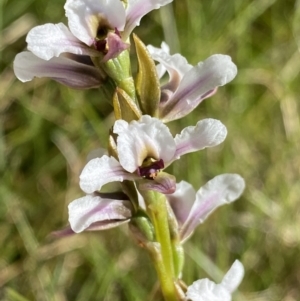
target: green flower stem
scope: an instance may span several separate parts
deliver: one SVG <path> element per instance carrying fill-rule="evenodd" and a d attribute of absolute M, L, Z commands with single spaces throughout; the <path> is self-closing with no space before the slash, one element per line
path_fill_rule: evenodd
<path fill-rule="evenodd" d="M 169 203 L 170 202 L 165 202 L 168 212 L 168 219 L 170 234 L 171 240 L 171 244 L 173 256 L 174 268 L 175 272 L 175 276 L 178 277 L 182 271 L 184 263 L 184 251 L 180 240 L 180 236 L 178 230 L 179 228 L 177 220 L 171 207 Z"/>
<path fill-rule="evenodd" d="M 174 264 L 175 276 L 178 277 L 182 271 L 184 263 L 184 251 L 182 245 L 176 241 L 172 240 L 171 243 L 172 243 L 172 247 Z"/>
<path fill-rule="evenodd" d="M 163 293 L 164 297 L 166 301 L 178 301 L 178 299 L 175 290 L 174 292 L 170 290 L 170 284 L 168 280 L 169 276 L 167 272 L 166 271 L 165 267 L 161 253 L 161 250 L 159 245 L 157 242 L 158 246 L 155 246 L 155 243 L 147 243 L 149 244 L 146 247 L 149 252 L 155 268 L 158 275 L 159 281 L 161 285 L 161 289 Z M 171 286 L 174 286 L 173 282 Z"/>
<path fill-rule="evenodd" d="M 155 229 L 156 240 L 160 245 L 160 249 L 162 262 L 157 262 L 157 257 L 152 257 L 154 260 L 154 262 L 158 275 L 160 281 L 163 294 L 166 301 L 178 301 L 177 295 L 174 283 L 176 279 L 173 257 L 173 253 L 171 241 L 170 234 L 168 219 L 168 214 L 166 202 L 167 202 L 166 197 L 162 194 L 158 193 L 154 191 L 144 191 L 140 193 L 142 193 L 144 197 L 146 203 L 147 209 L 148 214 L 149 214 Z"/>

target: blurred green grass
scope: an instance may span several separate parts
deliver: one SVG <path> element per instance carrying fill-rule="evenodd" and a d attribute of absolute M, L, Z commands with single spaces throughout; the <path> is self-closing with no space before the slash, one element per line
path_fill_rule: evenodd
<path fill-rule="evenodd" d="M 300 38 L 300 1 L 253 0 L 243 1 L 225 1 L 174 0 L 172 4 L 145 17 L 136 32 L 144 42 L 159 46 L 163 39 L 170 45 L 172 53 L 181 52 L 193 65 L 214 53 L 229 54 L 240 69 L 237 78 L 227 86 L 220 88 L 217 94 L 204 102 L 189 116 L 170 124 L 174 133 L 202 118 L 210 117 L 219 119 L 227 126 L 229 133 L 225 143 L 219 147 L 186 156 L 169 168 L 179 180 L 186 179 L 197 189 L 209 179 L 220 173 L 233 172 L 241 174 L 246 179 L 247 189 L 241 199 L 232 205 L 219 209 L 201 226 L 186 244 L 186 265 L 182 277 L 189 283 L 203 276 L 218 280 L 237 257 L 245 264 L 246 275 L 234 300 L 276 301 L 300 301 L 300 220 L 300 174 L 299 76 L 300 64 L 299 46 Z M 2 0 L 0 4 L 1 46 L 0 65 L 0 175 L 0 300 L 77 300 L 131 300 L 151 300 L 147 297 L 155 285 L 155 273 L 145 252 L 136 246 L 125 227 L 94 233 L 86 233 L 69 238 L 55 241 L 48 239 L 49 233 L 67 224 L 67 204 L 75 198 L 83 195 L 78 186 L 78 176 L 90 150 L 106 146 L 108 128 L 113 122 L 111 107 L 100 99 L 96 90 L 74 91 L 45 79 L 40 79 L 24 84 L 15 79 L 12 69 L 13 57 L 26 47 L 25 36 L 29 29 L 38 24 L 65 21 L 63 8 L 64 2 L 59 0 L 47 1 L 28 0 L 23 2 Z"/>

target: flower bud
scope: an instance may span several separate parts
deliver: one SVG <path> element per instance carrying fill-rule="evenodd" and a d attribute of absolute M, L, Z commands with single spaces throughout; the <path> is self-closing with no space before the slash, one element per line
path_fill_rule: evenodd
<path fill-rule="evenodd" d="M 154 241 L 154 228 L 150 220 L 146 214 L 146 213 L 140 210 L 135 216 L 131 218 L 129 225 L 131 232 L 137 241 L 141 246 L 146 247 L 147 243 L 150 242 Z"/>

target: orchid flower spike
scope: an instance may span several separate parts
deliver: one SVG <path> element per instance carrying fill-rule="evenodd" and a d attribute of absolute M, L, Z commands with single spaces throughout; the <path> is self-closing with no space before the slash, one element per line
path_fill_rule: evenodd
<path fill-rule="evenodd" d="M 181 241 L 184 242 L 190 237 L 197 226 L 205 221 L 206 218 L 215 210 L 219 207 L 225 204 L 228 204 L 238 199 L 244 190 L 245 186 L 244 180 L 238 174 L 223 174 L 217 176 L 208 182 L 196 192 L 193 188 L 192 185 L 184 181 L 182 181 L 176 185 L 176 190 L 173 194 L 167 195 L 167 198 L 178 222 Z"/>
<path fill-rule="evenodd" d="M 100 190 L 103 185 L 111 182 L 128 180 L 139 181 L 139 188 L 143 190 L 155 190 L 164 194 L 173 193 L 176 187 L 176 182 L 174 177 L 161 171 L 182 155 L 209 147 L 213 147 L 223 142 L 227 134 L 226 128 L 220 121 L 212 119 L 205 119 L 200 121 L 194 126 L 190 126 L 186 128 L 174 138 L 165 124 L 159 120 L 144 114 L 138 121 L 132 121 L 129 123 L 123 120 L 117 120 L 114 125 L 113 131 L 117 135 L 117 149 L 119 160 L 105 155 L 99 158 L 91 159 L 84 168 L 80 176 L 80 186 L 82 190 L 88 194 Z"/>
<path fill-rule="evenodd" d="M 161 79 L 167 70 L 169 77 L 169 81 L 165 84 L 161 86 L 161 98 L 159 106 L 159 117 L 162 121 L 167 122 L 184 117 L 197 107 L 202 100 L 211 96 L 216 92 L 218 86 L 222 86 L 233 80 L 237 73 L 237 68 L 229 56 L 219 54 L 213 55 L 204 61 L 199 63 L 195 66 L 190 65 L 182 55 L 178 54 L 170 55 L 168 45 L 163 42 L 160 48 L 156 48 L 150 45 L 146 47 L 154 60 L 158 62 L 157 69 L 158 75 Z"/>
<path fill-rule="evenodd" d="M 173 0 L 127 0 L 125 4 L 119 0 L 67 0 L 64 7 L 66 15 L 68 19 L 68 27 L 62 23 L 54 24 L 50 23 L 35 27 L 28 33 L 26 40 L 29 52 L 23 52 L 17 55 L 14 64 L 14 70 L 17 77 L 24 82 L 32 80 L 35 77 L 49 77 L 71 87 L 78 88 L 90 88 L 99 86 L 103 80 L 89 57 L 100 57 L 104 62 L 108 60 L 116 57 L 123 51 L 129 47 L 128 38 L 135 26 L 139 25 L 141 18 L 151 11 L 167 4 Z"/>
<path fill-rule="evenodd" d="M 216 283 L 208 279 L 202 279 L 195 281 L 192 285 L 188 287 L 186 295 L 186 300 L 193 301 L 232 301 L 232 294 L 237 288 L 241 282 L 243 278 L 244 274 L 244 267 L 240 261 L 236 260 L 231 267 L 224 277 L 220 284 L 216 284 Z"/>

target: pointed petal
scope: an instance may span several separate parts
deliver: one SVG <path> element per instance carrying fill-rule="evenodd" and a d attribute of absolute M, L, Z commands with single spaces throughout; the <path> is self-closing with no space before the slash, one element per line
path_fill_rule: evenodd
<path fill-rule="evenodd" d="M 141 166 L 145 158 L 152 158 L 157 160 L 162 159 L 165 164 L 173 158 L 176 149 L 174 140 L 167 126 L 163 124 L 160 120 L 146 115 L 143 115 L 139 121 L 133 121 L 128 124 L 125 120 L 116 120 L 114 127 L 114 133 L 118 134 L 117 143 L 117 147 L 119 156 L 119 160 L 124 169 L 125 169 L 129 172 L 134 172 L 140 166 Z"/>
<path fill-rule="evenodd" d="M 124 30 L 124 39 L 126 39 L 130 34 L 133 29 L 140 24 L 140 21 L 142 17 L 151 11 L 155 9 L 157 9 L 173 1 L 174 0 L 129 0 L 128 2 L 128 6 L 126 9 L 126 26 Z"/>
<path fill-rule="evenodd" d="M 181 225 L 185 222 L 196 199 L 196 193 L 192 185 L 187 182 L 183 181 L 180 181 L 182 182 L 176 184 L 176 191 L 172 194 L 170 194 L 166 196 L 175 215 L 180 225 Z"/>
<path fill-rule="evenodd" d="M 52 238 L 59 238 L 68 237 L 75 234 L 75 233 L 70 227 L 66 227 L 66 228 L 52 232 L 53 233 L 50 233 L 49 237 Z"/>
<path fill-rule="evenodd" d="M 195 281 L 192 285 L 188 287 L 187 292 L 186 294 L 187 300 L 194 301 L 231 301 L 231 295 L 226 289 L 212 281 L 206 278 L 207 279 L 202 279 Z"/>
<path fill-rule="evenodd" d="M 108 157 L 106 155 L 100 158 L 96 158 L 89 161 L 84 168 L 80 176 L 80 186 L 83 191 L 87 193 L 92 193 L 96 191 L 101 189 L 102 186 L 106 184 L 111 182 L 118 181 L 122 182 L 124 180 L 133 180 L 137 178 L 137 176 L 127 173 L 120 164 L 114 157 Z"/>
<path fill-rule="evenodd" d="M 126 43 L 124 43 L 120 37 L 117 34 L 110 32 L 107 36 L 108 51 L 106 55 L 104 57 L 102 61 L 105 62 L 109 60 L 110 59 L 116 58 L 121 52 L 129 48 L 130 46 L 130 44 Z"/>
<path fill-rule="evenodd" d="M 227 133 L 227 129 L 219 120 L 211 119 L 205 119 L 200 121 L 195 126 L 191 126 L 184 128 L 180 134 L 175 136 L 176 150 L 175 157 L 179 158 L 181 155 L 196 151 L 201 150 L 208 147 L 212 147 L 217 145 L 223 142 L 226 137 Z"/>
<path fill-rule="evenodd" d="M 159 54 L 162 50 L 162 52 L 167 54 L 168 56 L 170 53 L 170 49 L 167 43 L 163 41 L 161 44 L 161 48 L 157 48 L 151 45 L 148 45 L 147 48 L 153 59 L 155 54 Z M 158 76 L 160 79 L 164 75 L 167 69 L 166 68 L 163 63 L 159 63 L 156 67 Z"/>
<path fill-rule="evenodd" d="M 168 101 L 161 113 L 161 117 L 165 122 L 180 118 L 188 114 L 205 98 L 211 95 L 214 90 L 219 86 L 222 86 L 231 81 L 236 76 L 237 72 L 236 65 L 232 62 L 230 56 L 218 54 L 210 57 L 203 62 L 201 62 L 184 75 L 181 82 L 173 96 Z"/>
<path fill-rule="evenodd" d="M 187 219 L 181 229 L 180 234 L 183 241 L 189 236 L 200 223 L 203 223 L 206 218 L 217 208 L 222 205 L 230 203 L 234 201 L 239 198 L 243 191 L 245 187 L 245 182 L 239 175 L 235 174 L 224 174 L 215 177 L 200 188 L 196 195 L 196 200 Z"/>
<path fill-rule="evenodd" d="M 144 190 L 154 190 L 161 193 L 166 194 L 173 194 L 176 188 L 176 178 L 172 175 L 162 172 L 153 180 L 144 180 L 139 183 L 139 189 Z"/>
<path fill-rule="evenodd" d="M 106 222 L 103 224 L 107 227 L 109 222 L 115 223 L 116 220 L 125 220 L 130 218 L 132 214 L 131 209 L 131 205 L 129 201 L 124 201 L 107 199 L 103 199 L 100 197 L 91 195 L 87 195 L 87 196 L 77 199 L 70 203 L 68 207 L 69 211 L 69 219 L 70 225 L 73 231 L 77 233 L 81 232 L 87 229 L 95 223 L 102 222 Z M 98 226 L 98 230 L 102 229 Z M 94 230 L 96 229 L 90 228 Z"/>
<path fill-rule="evenodd" d="M 97 51 L 90 48 L 85 45 L 72 34 L 66 26 L 62 23 L 57 24 L 53 24 L 49 23 L 44 25 L 38 26 L 30 30 L 26 38 L 26 42 L 28 43 L 28 50 L 29 50 L 41 59 L 48 60 L 54 57 L 58 57 L 61 53 L 71 53 L 81 55 L 98 56 L 99 54 Z"/>
<path fill-rule="evenodd" d="M 72 88 L 85 89 L 99 87 L 102 83 L 102 79 L 101 75 L 95 67 L 79 63 L 75 61 L 63 57 L 53 58 L 48 61 L 40 59 L 30 52 L 23 52 L 16 55 L 14 63 L 14 71 L 17 78 L 23 82 L 31 81 L 35 77 L 41 78 L 42 77 L 48 77 L 53 79 Z"/>
<path fill-rule="evenodd" d="M 244 276 L 244 268 L 241 262 L 237 260 L 236 260 L 231 267 L 224 277 L 220 285 L 221 285 L 225 288 L 231 293 L 235 291 L 240 284 Z"/>
<path fill-rule="evenodd" d="M 147 48 L 151 55 L 154 60 L 160 63 L 160 65 L 164 67 L 164 70 L 168 71 L 170 78 L 168 84 L 167 84 L 161 88 L 163 89 L 173 91 L 174 93 L 183 77 L 187 72 L 193 68 L 182 55 L 178 54 L 170 55 L 169 50 L 166 46 L 166 44 L 162 44 L 162 48 L 158 48 L 151 46 L 153 45 L 148 45 Z"/>
<path fill-rule="evenodd" d="M 221 284 L 217 284 L 212 281 L 208 279 L 202 279 L 195 281 L 192 285 L 188 287 L 186 295 L 187 299 L 193 301 L 232 301 L 232 295 L 231 297 L 232 292 L 236 290 L 242 279 L 244 275 L 244 268 L 242 264 L 237 259 L 231 267 L 222 280 Z"/>
<path fill-rule="evenodd" d="M 68 23 L 70 30 L 76 37 L 90 47 L 92 45 L 97 35 L 98 30 L 102 27 L 107 29 L 113 29 L 117 28 L 120 32 L 124 29 L 125 21 L 125 10 L 123 5 L 120 0 L 96 0 L 67 0 L 64 8 L 68 19 Z"/>

